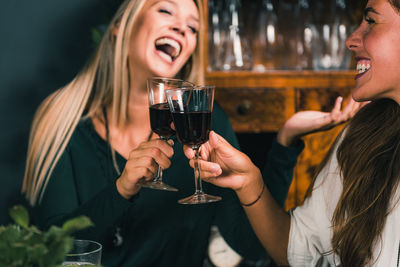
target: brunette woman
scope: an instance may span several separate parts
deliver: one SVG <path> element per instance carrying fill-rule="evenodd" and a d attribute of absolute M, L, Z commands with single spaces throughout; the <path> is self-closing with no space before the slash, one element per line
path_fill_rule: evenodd
<path fill-rule="evenodd" d="M 297 266 L 343 266 L 347 267 L 370 266 L 399 266 L 400 262 L 400 110 L 400 69 L 398 65 L 400 58 L 400 0 L 369 0 L 364 11 L 364 18 L 361 24 L 346 41 L 347 46 L 355 55 L 358 73 L 356 77 L 356 84 L 352 96 L 357 101 L 373 101 L 360 110 L 338 138 L 325 159 L 318 174 L 312 182 L 304 205 L 296 208 L 287 213 L 279 207 L 272 197 L 269 188 L 265 186 L 259 171 L 245 155 L 234 149 L 219 135 L 211 133 L 209 143 L 203 146 L 203 157 L 216 163 L 202 161 L 203 178 L 216 185 L 234 189 L 241 201 L 255 231 L 265 248 L 278 264 Z M 186 155 L 191 158 L 192 152 L 189 148 Z"/>

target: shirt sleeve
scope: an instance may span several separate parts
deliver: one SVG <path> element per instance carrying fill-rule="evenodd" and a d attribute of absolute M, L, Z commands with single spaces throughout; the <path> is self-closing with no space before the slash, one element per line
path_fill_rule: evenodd
<path fill-rule="evenodd" d="M 293 146 L 284 146 L 280 144 L 274 139 L 268 154 L 266 163 L 262 172 L 263 177 L 264 181 L 272 195 L 274 199 L 278 202 L 281 207 L 283 207 L 292 181 L 294 168 L 297 162 L 297 158 L 304 148 L 304 143 L 301 139 Z"/>
<path fill-rule="evenodd" d="M 317 177 L 313 188 L 312 195 L 305 201 L 303 205 L 290 211 L 291 217 L 288 250 L 288 260 L 291 266 L 335 266 L 340 263 L 339 259 L 332 253 L 331 239 L 332 237 L 331 220 L 339 198 L 342 188 L 340 172 L 336 156 L 337 145 L 330 159 Z"/>

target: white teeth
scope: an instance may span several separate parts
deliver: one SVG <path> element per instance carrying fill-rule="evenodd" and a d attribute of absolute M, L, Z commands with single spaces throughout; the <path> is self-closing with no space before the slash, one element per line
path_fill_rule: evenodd
<path fill-rule="evenodd" d="M 172 58 L 168 55 L 164 53 L 160 53 L 159 55 L 169 62 L 172 62 Z"/>
<path fill-rule="evenodd" d="M 363 73 L 370 69 L 370 64 L 366 63 L 368 64 L 364 64 L 358 63 L 357 66 L 357 70 L 359 74 L 362 73 Z"/>
<path fill-rule="evenodd" d="M 174 48 L 175 48 L 174 52 L 171 56 L 175 58 L 176 57 L 180 54 L 181 48 L 181 47 L 178 42 L 172 39 L 168 38 L 161 38 L 156 41 L 156 45 L 162 45 L 167 44 Z"/>

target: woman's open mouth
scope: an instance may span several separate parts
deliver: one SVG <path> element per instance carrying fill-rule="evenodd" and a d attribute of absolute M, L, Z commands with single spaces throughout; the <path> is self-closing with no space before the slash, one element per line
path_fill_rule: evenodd
<path fill-rule="evenodd" d="M 370 62 L 369 60 L 359 60 L 357 63 L 357 69 L 358 73 L 355 78 L 356 79 L 357 79 L 363 75 L 367 72 L 368 72 L 371 67 Z"/>
<path fill-rule="evenodd" d="M 169 62 L 173 62 L 180 54 L 181 50 L 181 45 L 175 40 L 167 37 L 163 37 L 161 38 L 156 40 L 155 45 L 156 50 L 160 52 L 159 55 Z"/>

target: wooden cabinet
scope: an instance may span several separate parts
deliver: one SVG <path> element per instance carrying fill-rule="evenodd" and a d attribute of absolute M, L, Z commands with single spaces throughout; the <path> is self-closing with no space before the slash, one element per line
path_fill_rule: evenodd
<path fill-rule="evenodd" d="M 263 73 L 237 72 L 233 73 L 213 72 L 207 74 L 207 82 L 216 85 L 216 99 L 228 115 L 236 133 L 248 133 L 277 132 L 287 119 L 297 111 L 306 110 L 315 110 L 330 111 L 334 105 L 335 99 L 339 96 L 348 97 L 354 84 L 354 71 L 320 72 L 290 72 L 277 72 Z M 311 134 L 303 138 L 306 145 L 305 149 L 300 156 L 295 171 L 293 180 L 286 204 L 287 209 L 301 204 L 310 181 L 317 167 L 337 135 L 343 126 L 340 126 L 324 132 Z"/>
<path fill-rule="evenodd" d="M 206 82 L 216 85 L 216 99 L 228 115 L 236 133 L 252 133 L 277 132 L 287 119 L 297 111 L 313 109 L 317 110 L 330 111 L 334 104 L 336 97 L 340 95 L 346 98 L 350 96 L 354 81 L 355 71 L 271 71 L 263 73 L 258 73 L 250 71 L 220 72 L 211 72 L 206 70 Z M 288 209 L 301 204 L 310 180 L 319 164 L 337 135 L 343 126 L 340 126 L 327 131 L 308 135 L 304 139 L 306 147 L 300 156 L 295 171 L 293 180 L 285 207 Z M 205 46 L 205 55 L 207 55 L 207 43 Z M 205 9 L 208 4 L 206 0 Z"/>

